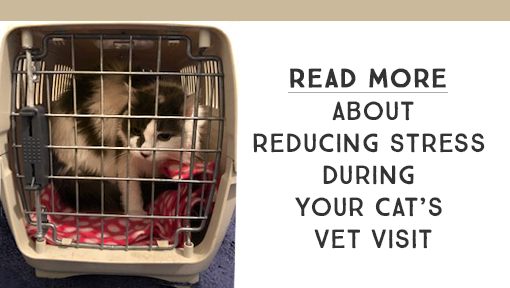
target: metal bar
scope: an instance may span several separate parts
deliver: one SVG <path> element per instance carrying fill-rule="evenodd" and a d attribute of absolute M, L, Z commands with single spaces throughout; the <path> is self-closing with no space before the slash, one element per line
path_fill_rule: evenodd
<path fill-rule="evenodd" d="M 101 180 L 101 239 L 101 250 L 104 246 L 104 209 L 105 185 L 104 180 Z M 104 75 L 100 75 L 100 110 L 102 115 L 104 115 Z M 104 67 L 103 43 L 103 37 L 101 34 L 100 41 L 100 70 L 103 71 Z M 104 149 L 101 150 L 101 177 L 105 177 L 104 168 Z M 104 118 L 101 118 L 101 146 L 104 146 Z"/>
<path fill-rule="evenodd" d="M 50 145 L 46 145 L 47 148 L 56 149 L 74 149 L 99 150 L 119 150 L 140 151 L 144 151 L 148 150 L 153 151 L 162 151 L 185 152 L 189 152 L 196 151 L 194 152 L 213 153 L 220 152 L 220 150 L 214 149 L 190 149 L 168 148 L 163 148 L 159 147 L 153 148 L 140 148 L 136 147 L 128 148 L 112 146 L 85 146 L 81 145 L 77 146 Z M 12 148 L 22 148 L 22 144 L 13 144 Z"/>
<path fill-rule="evenodd" d="M 225 113 L 224 106 L 225 106 L 224 87 L 224 83 L 223 78 L 218 78 L 218 94 L 224 97 L 219 97 L 218 101 L 219 115 L 224 117 Z M 209 215 L 210 210 L 212 206 L 212 201 L 215 189 L 215 185 L 211 185 L 207 203 L 205 210 L 204 215 Z M 216 180 L 218 176 L 221 158 L 221 151 L 216 156 L 214 172 L 213 173 L 213 180 Z M 223 125 L 220 125 L 218 130 L 219 130 L 218 134 L 217 147 L 221 150 L 223 142 L 223 129 L 224 129 Z M 202 221 L 200 227 L 196 228 L 197 231 L 204 229 L 206 221 Z M 221 60 L 218 64 L 218 70 L 223 71 Z"/>
<path fill-rule="evenodd" d="M 131 250 L 145 251 L 149 249 L 149 245 L 128 245 L 128 249 Z M 99 244 L 80 243 L 79 248 L 90 248 L 97 249 L 101 247 L 100 244 Z M 110 245 L 104 245 L 103 248 L 107 250 L 124 250 L 125 246 L 124 245 L 120 246 Z M 166 250 L 171 250 L 175 248 L 175 246 L 171 246 L 165 247 L 153 246 L 153 250 L 161 251 Z M 74 243 L 73 243 L 69 245 L 65 245 L 60 241 L 54 241 L 58 245 L 64 247 L 73 247 L 77 248 L 78 246 Z"/>
<path fill-rule="evenodd" d="M 219 115 L 223 117 L 226 115 L 224 109 L 225 105 L 224 88 L 224 80 L 222 77 L 218 79 L 218 89 L 219 95 L 224 97 L 219 97 L 218 101 L 219 107 Z M 215 182 L 218 176 L 222 152 L 218 152 L 216 156 L 215 166 L 212 178 Z M 215 189 L 215 185 L 211 185 L 208 199 L 205 211 L 205 215 L 208 215 L 210 210 L 212 200 Z M 217 142 L 217 148 L 222 151 L 223 137 L 223 132 L 224 126 L 220 124 L 218 131 L 219 136 Z M 218 64 L 218 70 L 223 71 L 222 63 L 221 60 Z M 200 228 L 204 228 L 203 227 L 205 223 L 203 222 Z"/>
<path fill-rule="evenodd" d="M 134 71 L 130 72 L 122 71 L 91 71 L 83 70 L 79 71 L 74 70 L 70 71 L 33 71 L 33 75 L 38 75 L 42 74 L 47 75 L 53 74 L 66 75 L 123 75 L 134 75 L 157 76 L 216 76 L 220 77 L 224 75 L 217 73 L 212 74 L 210 73 L 203 73 L 191 72 L 187 73 L 183 72 L 170 72 L 168 71 L 164 72 Z M 16 70 L 12 72 L 15 74 L 23 74 L 21 75 L 29 74 L 25 71 L 21 70 Z"/>
<path fill-rule="evenodd" d="M 34 72 L 35 65 L 31 65 L 33 64 L 32 55 L 30 49 L 27 49 L 25 53 L 26 53 L 26 77 L 26 83 L 27 89 L 26 106 L 31 107 L 35 106 L 35 92 L 34 88 L 35 84 L 33 80 L 35 70 Z"/>
<path fill-rule="evenodd" d="M 131 73 L 128 77 L 129 84 L 128 87 L 128 115 L 131 116 L 131 108 L 132 86 L 132 78 Z M 128 68 L 130 73 L 132 70 L 132 60 L 133 38 L 131 35 L 129 38 L 129 66 Z M 129 234 L 129 217 L 127 217 L 125 225 L 126 229 L 125 233 L 126 241 L 125 250 L 127 251 L 129 248 L 128 242 Z M 126 202 L 125 213 L 128 214 L 127 207 L 129 207 L 129 181 L 125 184 L 127 185 L 126 190 Z M 126 159 L 126 174 L 129 179 L 129 158 L 130 160 L 129 149 L 125 155 Z M 130 147 L 131 125 L 131 119 L 128 119 L 128 128 L 127 134 L 128 132 L 127 141 L 128 141 L 127 146 Z"/>
<path fill-rule="evenodd" d="M 182 176 L 183 156 L 183 151 L 182 150 L 184 146 L 184 136 L 183 138 L 184 129 L 186 122 L 187 121 L 183 120 L 183 126 L 182 124 L 183 129 L 181 131 L 180 154 L 179 152 L 179 163 L 178 180 L 182 180 Z M 177 216 L 179 216 L 180 208 L 180 196 L 182 188 L 182 182 L 178 182 L 177 198 L 175 214 Z M 187 99 L 187 94 L 189 93 L 185 93 L 183 101 L 183 105 L 184 109 L 183 110 L 184 117 L 186 117 L 186 111 L 187 103 L 186 105 Z M 188 83 L 191 80 L 187 77 L 185 78 L 188 79 Z M 189 86 L 187 90 L 186 92 L 189 92 Z M 176 240 L 173 242 L 177 241 L 179 240 Z"/>
<path fill-rule="evenodd" d="M 159 115 L 158 114 L 158 108 L 159 88 L 160 76 L 156 76 L 156 80 L 155 101 L 155 116 Z M 157 72 L 160 72 L 161 64 L 161 37 L 159 37 L 158 40 L 157 64 Z M 152 217 L 154 214 L 154 203 L 155 185 L 154 180 L 151 184 L 151 206 L 150 213 Z M 153 244 L 153 240 L 154 224 L 153 220 L 151 218 L 150 229 L 150 237 L 149 244 L 150 246 L 149 251 L 152 251 Z M 152 178 L 155 179 L 155 174 L 156 166 L 155 168 L 156 151 L 152 151 Z M 153 136 L 153 147 L 154 149 L 156 144 L 157 138 L 157 119 L 153 123 L 154 126 L 153 131 L 154 131 Z"/>
<path fill-rule="evenodd" d="M 165 220 L 172 219 L 189 219 L 194 220 L 207 219 L 207 216 L 178 216 L 148 215 L 136 215 L 114 214 L 88 213 L 84 213 L 66 212 L 41 212 L 41 215 L 69 216 L 78 216 L 97 217 L 101 217 L 102 215 L 108 218 L 120 218 L 151 219 L 161 219 Z M 36 214 L 38 212 L 25 210 L 25 213 L 31 215 Z"/>
<path fill-rule="evenodd" d="M 51 104 L 52 100 L 50 98 L 50 92 L 49 77 L 46 77 L 47 84 L 46 86 L 47 94 L 46 92 L 47 100 L 47 105 L 48 113 L 51 113 Z M 50 180 L 51 196 L 51 211 L 54 212 L 55 210 L 55 206 L 54 201 L 55 203 L 54 186 L 54 180 L 52 179 Z M 53 169 L 53 153 L 51 153 L 52 149 L 48 149 L 50 150 L 49 156 L 50 162 L 50 176 L 53 176 L 55 171 Z M 50 135 L 49 136 L 51 137 L 48 137 L 49 141 L 49 145 L 48 147 L 52 146 L 52 121 L 48 121 L 48 130 Z"/>
<path fill-rule="evenodd" d="M 60 246 L 71 247 L 78 247 L 78 243 L 73 243 L 69 245 L 63 245 L 62 240 L 57 238 L 57 233 L 55 224 L 49 223 L 43 223 L 42 226 L 46 228 L 52 229 L 53 233 L 53 239 L 54 243 Z M 96 248 L 94 249 L 100 248 L 100 244 L 79 243 L 79 248 Z M 129 249 L 134 250 L 146 250 L 150 247 L 147 245 L 128 245 Z M 110 250 L 120 250 L 124 249 L 124 246 L 118 245 L 104 245 L 104 248 Z M 161 247 L 155 246 L 153 250 L 170 250 L 176 247 L 174 245 L 166 247 Z M 36 223 L 29 223 L 34 226 Z"/>
<path fill-rule="evenodd" d="M 154 181 L 160 182 L 185 183 L 201 184 L 202 183 L 206 184 L 207 183 L 212 183 L 216 181 L 212 180 L 188 180 L 184 179 L 180 180 L 165 178 L 145 178 L 123 177 L 114 177 L 82 176 L 48 176 L 48 179 L 57 179 L 80 180 L 109 180 L 126 181 L 130 180 L 135 181 L 143 181 L 147 182 Z M 17 177 L 22 179 L 26 176 L 17 173 Z"/>
<path fill-rule="evenodd" d="M 170 119 L 193 120 L 213 120 L 224 121 L 225 119 L 221 117 L 199 117 L 189 116 L 191 117 L 183 116 L 166 116 L 160 115 L 162 116 L 138 115 L 110 115 L 88 114 L 59 114 L 56 113 L 52 114 L 46 114 L 45 117 L 57 117 L 80 118 L 108 118 L 131 119 Z M 10 116 L 22 116 L 17 112 L 13 112 Z"/>
<path fill-rule="evenodd" d="M 77 114 L 77 107 L 76 84 L 76 79 L 73 75 L 73 106 L 74 114 Z M 74 38 L 71 34 L 71 53 L 72 69 L 76 71 L 75 60 L 75 53 Z M 76 213 L 79 213 L 79 188 L 78 179 L 75 178 L 76 206 Z M 78 145 L 77 126 L 77 118 L 74 118 L 74 137 L 75 145 Z M 79 217 L 76 217 L 76 242 L 79 248 Z M 75 149 L 75 166 L 74 164 L 75 170 L 75 176 L 78 176 L 78 149 Z"/>
<path fill-rule="evenodd" d="M 197 76 L 195 89 L 193 115 L 198 115 L 199 100 L 201 88 L 200 86 L 201 78 Z M 192 143 L 190 148 L 195 149 L 196 145 L 197 132 L 198 128 L 198 124 L 197 120 L 193 120 Z M 187 212 L 187 216 L 190 216 L 191 210 L 192 193 L 193 185 L 188 185 L 188 191 Z M 190 180 L 193 180 L 194 175 L 195 151 L 191 152 L 190 167 Z M 191 233 L 187 231 L 186 236 L 187 245 L 191 245 Z M 202 68 L 201 62 L 197 62 L 197 69 L 199 74 Z M 187 221 L 186 224 L 187 228 L 190 228 L 190 221 Z"/>
<path fill-rule="evenodd" d="M 44 88 L 45 80 L 49 77 L 44 77 L 44 75 L 41 75 L 40 84 L 41 85 L 40 88 L 41 89 L 40 100 L 41 105 L 43 104 L 44 98 Z M 46 69 L 46 63 L 44 60 L 41 65 L 41 71 L 45 71 Z M 49 82 L 45 83 L 48 84 L 48 83 Z"/>
<path fill-rule="evenodd" d="M 56 230 L 57 230 L 55 225 L 53 223 L 49 223 L 45 222 L 47 223 L 42 223 L 43 230 L 45 228 L 52 229 L 53 231 L 53 239 L 58 241 L 57 236 L 56 238 L 57 233 Z M 29 223 L 30 225 L 34 226 L 37 224 L 35 223 Z M 29 217 L 29 214 L 26 214 L 27 217 Z"/>
<path fill-rule="evenodd" d="M 12 76 L 13 85 L 12 94 L 12 98 L 16 100 L 12 102 L 14 103 L 12 111 L 22 108 L 20 107 L 21 103 L 21 86 L 22 80 L 20 79 L 24 76 L 17 74 L 19 75 L 15 75 L 14 72 Z M 18 62 L 14 63 L 15 67 L 19 67 L 16 69 L 22 69 L 22 60 L 21 58 Z"/>
<path fill-rule="evenodd" d="M 212 115 L 213 113 L 213 107 L 212 107 L 214 91 L 215 87 L 211 78 L 212 77 L 209 77 L 210 87 L 209 85 L 210 89 L 208 92 L 208 103 L 206 103 L 209 110 L 208 115 Z M 199 215 L 202 215 L 203 209 L 203 203 L 205 192 L 205 185 L 201 185 L 201 195 L 199 211 Z M 207 126 L 206 145 L 206 149 L 210 148 L 209 147 L 210 138 L 211 130 L 211 121 L 207 121 Z M 207 179 L 206 176 L 207 176 L 208 158 L 209 155 L 205 155 L 204 164 L 203 179 Z M 213 66 L 210 62 L 209 68 L 213 70 Z"/>
<path fill-rule="evenodd" d="M 40 199 L 40 190 L 36 190 L 35 193 L 35 198 L 36 210 L 35 215 L 36 213 L 37 230 L 36 235 L 35 235 L 38 241 L 42 238 L 44 237 L 42 226 L 42 213 Z M 36 178 L 32 178 L 33 180 Z"/>
<path fill-rule="evenodd" d="M 120 40 L 123 39 L 148 40 L 156 40 L 160 37 L 165 40 L 177 40 L 184 41 L 187 47 L 186 52 L 187 57 L 192 60 L 214 60 L 221 61 L 221 58 L 214 56 L 196 56 L 191 53 L 191 41 L 189 37 L 182 35 L 136 35 L 116 34 L 71 34 L 67 35 L 63 34 L 62 35 L 56 34 L 50 34 L 45 36 L 43 40 L 43 44 L 42 53 L 34 55 L 32 56 L 36 59 L 47 57 L 48 49 L 47 49 L 49 40 L 55 38 L 68 38 L 72 37 L 78 39 L 97 39 L 99 35 L 103 35 L 103 39 L 116 39 Z"/>
<path fill-rule="evenodd" d="M 25 72 L 25 75 L 22 75 L 21 80 L 20 89 L 21 95 L 21 99 L 20 108 L 25 107 L 27 102 L 27 89 L 28 91 L 26 84 L 27 86 L 27 76 Z M 23 68 L 22 69 L 26 70 L 26 65 L 27 59 L 24 59 L 21 65 L 22 65 Z"/>

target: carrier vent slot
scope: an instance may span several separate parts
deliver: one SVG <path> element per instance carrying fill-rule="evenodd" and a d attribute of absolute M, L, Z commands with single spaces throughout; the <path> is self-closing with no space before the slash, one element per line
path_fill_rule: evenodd
<path fill-rule="evenodd" d="M 195 93 L 195 87 L 197 79 L 197 76 L 190 76 L 186 75 L 181 77 L 182 85 L 184 90 L 187 95 L 194 93 Z M 181 69 L 180 72 L 185 73 L 197 73 L 197 67 L 195 66 L 188 66 Z"/>
<path fill-rule="evenodd" d="M 203 98 L 203 104 L 211 107 L 214 109 L 219 109 L 218 77 L 206 76 L 204 81 L 203 81 L 205 89 L 205 94 Z M 196 86 L 197 76 L 182 76 L 181 80 L 183 88 L 188 95 L 196 92 Z M 203 61 L 203 69 L 204 73 L 210 74 L 214 74 L 219 72 L 218 67 L 218 63 L 215 61 Z M 186 73 L 197 73 L 197 68 L 194 64 L 183 68 L 179 72 Z"/>
<path fill-rule="evenodd" d="M 52 91 L 51 100 L 54 101 L 58 100 L 58 99 L 66 90 L 70 85 L 71 84 L 72 76 L 71 74 L 54 74 L 53 78 Z M 66 71 L 72 71 L 72 68 L 68 67 L 69 66 L 63 65 L 58 64 L 54 66 L 54 70 L 55 72 Z"/>

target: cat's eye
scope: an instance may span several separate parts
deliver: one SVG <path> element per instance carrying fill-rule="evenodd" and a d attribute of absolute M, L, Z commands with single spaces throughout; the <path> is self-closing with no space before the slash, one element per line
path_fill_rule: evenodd
<path fill-rule="evenodd" d="M 158 134 L 158 140 L 165 141 L 171 140 L 169 139 L 174 135 L 167 133 L 160 133 L 162 134 Z"/>
<path fill-rule="evenodd" d="M 139 136 L 143 133 L 142 132 L 140 129 L 136 128 L 132 128 L 132 132 L 135 136 Z"/>

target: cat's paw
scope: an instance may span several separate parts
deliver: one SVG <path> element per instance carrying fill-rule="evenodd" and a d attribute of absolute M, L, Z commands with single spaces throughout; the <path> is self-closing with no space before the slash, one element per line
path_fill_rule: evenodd
<path fill-rule="evenodd" d="M 142 209 L 130 209 L 128 214 L 131 215 L 147 215 L 147 212 Z"/>

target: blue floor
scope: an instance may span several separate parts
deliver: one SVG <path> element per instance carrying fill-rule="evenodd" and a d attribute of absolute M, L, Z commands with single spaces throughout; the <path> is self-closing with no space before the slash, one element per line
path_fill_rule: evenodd
<path fill-rule="evenodd" d="M 17 248 L 6 219 L 1 210 L 0 219 L 0 287 L 28 287 L 32 288 L 39 287 L 69 288 L 67 287 L 107 288 L 128 287 L 132 288 L 143 287 L 173 287 L 172 284 L 164 281 L 150 278 L 122 276 L 98 276 L 94 275 L 86 276 L 79 276 L 63 279 L 47 279 L 37 278 L 34 273 L 34 269 L 25 262 Z M 217 255 L 208 269 L 200 274 L 200 282 L 192 286 L 194 288 L 207 288 L 211 287 L 226 288 L 232 288 L 234 285 L 234 266 L 235 244 L 235 212 L 224 240 Z"/>

